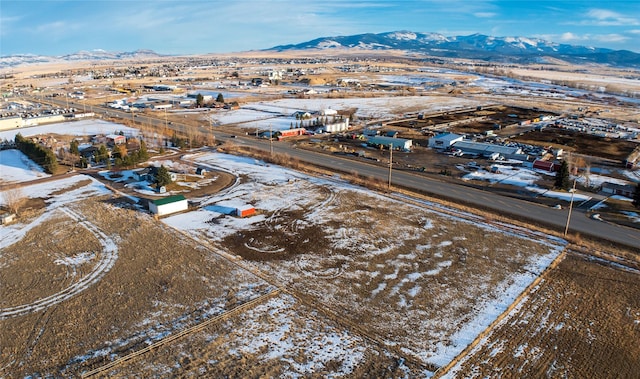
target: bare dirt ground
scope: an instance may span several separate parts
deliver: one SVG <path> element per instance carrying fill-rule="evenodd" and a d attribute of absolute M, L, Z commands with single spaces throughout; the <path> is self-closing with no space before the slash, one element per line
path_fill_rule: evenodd
<path fill-rule="evenodd" d="M 453 377 L 480 378 L 490 376 L 510 376 L 515 372 L 521 377 L 612 378 L 635 378 L 640 371 L 640 346 L 637 342 L 640 338 L 640 273 L 636 270 L 631 270 L 576 253 L 570 253 L 558 267 L 549 272 L 542 282 L 528 295 L 528 299 L 489 335 L 455 370 Z"/>

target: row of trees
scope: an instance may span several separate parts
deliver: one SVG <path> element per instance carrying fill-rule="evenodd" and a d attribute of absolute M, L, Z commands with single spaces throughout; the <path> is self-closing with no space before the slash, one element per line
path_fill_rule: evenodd
<path fill-rule="evenodd" d="M 53 151 L 29 139 L 25 138 L 19 133 L 15 137 L 15 144 L 18 150 L 19 150 L 37 164 L 41 165 L 47 173 L 54 174 L 58 165 L 57 159 Z"/>

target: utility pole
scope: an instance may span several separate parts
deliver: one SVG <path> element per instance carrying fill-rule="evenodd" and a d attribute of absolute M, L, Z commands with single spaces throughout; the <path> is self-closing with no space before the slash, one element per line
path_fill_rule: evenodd
<path fill-rule="evenodd" d="M 573 202 L 575 190 L 576 188 L 576 179 L 574 179 L 572 191 L 571 189 L 571 198 L 569 208 L 568 217 L 567 215 L 567 220 L 564 233 L 565 238 L 568 232 L 568 231 L 572 209 Z"/>
<path fill-rule="evenodd" d="M 391 181 L 392 173 L 393 157 L 392 159 L 393 151 L 393 143 L 391 143 L 390 145 L 389 143 L 390 157 L 389 167 L 388 184 L 388 189 L 391 190 Z"/>
<path fill-rule="evenodd" d="M 269 128 L 270 152 L 270 156 L 273 156 L 273 141 L 272 128 L 271 124 L 269 124 Z"/>

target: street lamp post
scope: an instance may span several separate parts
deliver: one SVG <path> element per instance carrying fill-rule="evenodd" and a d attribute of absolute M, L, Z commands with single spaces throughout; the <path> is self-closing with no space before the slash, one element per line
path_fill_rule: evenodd
<path fill-rule="evenodd" d="M 573 201 L 574 199 L 574 195 L 576 187 L 576 179 L 574 179 L 573 186 L 571 193 L 571 196 L 567 220 L 564 232 L 564 233 L 565 238 L 568 232 L 569 226 L 572 210 Z"/>
<path fill-rule="evenodd" d="M 390 154 L 389 170 L 388 179 L 388 189 L 391 190 L 391 181 L 392 173 L 393 157 L 392 159 L 393 151 L 393 144 L 392 142 L 389 146 Z"/>

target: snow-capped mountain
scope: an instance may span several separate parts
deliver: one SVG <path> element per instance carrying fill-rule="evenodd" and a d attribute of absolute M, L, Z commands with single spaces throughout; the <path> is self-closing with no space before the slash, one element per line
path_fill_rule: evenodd
<path fill-rule="evenodd" d="M 96 61 L 113 60 L 154 58 L 163 56 L 151 50 L 138 50 L 131 52 L 111 52 L 98 49 L 90 51 L 81 51 L 71 54 L 56 56 L 47 56 L 28 54 L 20 54 L 0 57 L 0 68 L 10 67 L 25 64 L 53 63 L 58 62 L 81 61 Z"/>
<path fill-rule="evenodd" d="M 602 63 L 623 66 L 640 66 L 640 54 L 628 51 L 560 44 L 536 38 L 518 37 L 496 37 L 479 34 L 449 37 L 435 33 L 422 33 L 407 31 L 395 31 L 386 33 L 374 34 L 370 33 L 348 36 L 324 37 L 297 44 L 277 46 L 267 50 L 277 51 L 315 49 L 361 49 L 384 50 L 394 49 L 421 53 L 431 56 L 440 57 L 481 59 L 490 61 L 513 62 L 540 62 L 546 57 L 560 59 L 572 62 L 579 62 Z"/>

